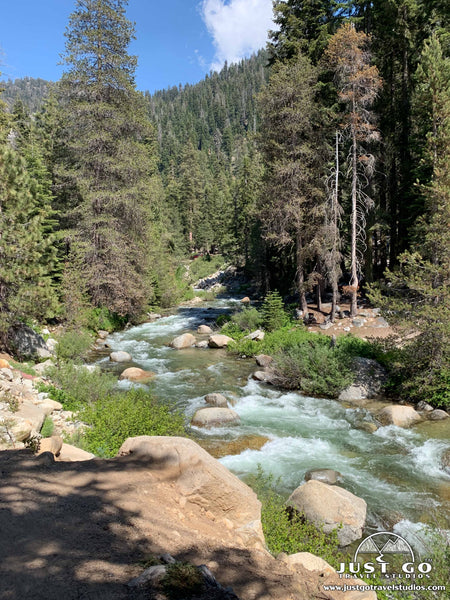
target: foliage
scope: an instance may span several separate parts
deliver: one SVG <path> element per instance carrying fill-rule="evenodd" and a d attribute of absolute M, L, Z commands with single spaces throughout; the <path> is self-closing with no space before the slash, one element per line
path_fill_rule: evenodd
<path fill-rule="evenodd" d="M 124 317 L 112 312 L 105 307 L 93 308 L 88 311 L 86 315 L 86 327 L 92 331 L 96 332 L 100 330 L 104 330 L 111 332 L 119 330 L 123 328 L 127 321 Z"/>
<path fill-rule="evenodd" d="M 275 368 L 277 383 L 282 387 L 289 389 L 297 389 L 306 394 L 336 398 L 342 390 L 352 382 L 352 374 L 345 356 L 337 350 L 327 345 L 318 343 L 314 344 L 304 343 L 288 350 L 284 350 L 275 355 Z"/>
<path fill-rule="evenodd" d="M 91 347 L 93 342 L 92 335 L 87 331 L 71 329 L 66 331 L 57 339 L 58 343 L 56 347 L 56 354 L 59 361 L 74 360 L 80 360 L 84 358 Z"/>
<path fill-rule="evenodd" d="M 226 262 L 222 255 L 214 255 L 207 254 L 207 255 L 196 258 L 189 264 L 188 275 L 190 283 L 195 283 L 199 280 L 211 275 L 220 269 L 225 268 Z"/>
<path fill-rule="evenodd" d="M 51 417 L 47 416 L 44 421 L 43 425 L 40 432 L 41 437 L 44 438 L 51 437 L 53 433 L 54 429 L 54 423 Z"/>
<path fill-rule="evenodd" d="M 86 368 L 82 365 L 76 365 L 71 362 L 67 362 L 57 367 L 50 367 L 47 372 L 49 377 L 60 388 L 52 387 L 43 391 L 48 391 L 50 398 L 62 403 L 65 410 L 70 410 L 75 411 L 84 405 L 96 402 L 111 393 L 117 381 L 114 375 L 103 373 L 98 369 L 91 371 Z"/>
<path fill-rule="evenodd" d="M 165 575 L 161 581 L 161 586 L 167 596 L 171 600 L 186 600 L 201 593 L 205 588 L 203 577 L 198 568 L 193 565 L 188 563 L 176 562 L 167 566 L 167 570 Z"/>
<path fill-rule="evenodd" d="M 225 315 L 220 315 L 216 322 L 219 327 L 222 322 L 225 322 L 221 329 L 221 333 L 229 336 L 237 341 L 242 339 L 244 335 L 259 328 L 262 322 L 262 317 L 260 313 L 256 308 L 245 307 L 235 312 L 231 316 Z M 224 317 L 228 317 L 226 321 Z"/>
<path fill-rule="evenodd" d="M 277 482 L 274 482 L 273 476 L 264 474 L 261 465 L 258 465 L 258 470 L 256 475 L 249 478 L 247 482 L 255 491 L 262 504 L 261 520 L 265 539 L 270 552 L 276 556 L 281 552 L 292 554 L 300 552 L 309 552 L 319 556 L 336 568 L 341 560 L 341 555 L 338 549 L 337 530 L 330 534 L 326 534 L 312 523 L 307 521 L 303 515 L 286 507 L 285 499 L 276 490 Z"/>
<path fill-rule="evenodd" d="M 99 456 L 106 457 L 114 456 L 127 438 L 142 435 L 185 435 L 184 418 L 180 412 L 155 399 L 147 392 L 141 389 L 133 389 L 124 394 L 104 396 L 84 407 L 79 414 L 79 418 L 90 426 L 85 433 L 83 444 L 86 449 Z"/>
<path fill-rule="evenodd" d="M 281 328 L 286 324 L 288 320 L 280 294 L 276 291 L 272 291 L 267 294 L 265 298 L 261 309 L 262 323 L 265 330 L 270 332 Z"/>

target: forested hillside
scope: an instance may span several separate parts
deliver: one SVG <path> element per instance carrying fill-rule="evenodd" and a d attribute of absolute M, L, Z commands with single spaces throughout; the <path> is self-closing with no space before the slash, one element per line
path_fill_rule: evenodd
<path fill-rule="evenodd" d="M 443 386 L 448 379 L 449 231 L 450 36 L 446 3 L 442 0 L 279 0 L 273 5 L 277 31 L 271 33 L 267 49 L 236 65 L 226 65 L 197 84 L 173 88 L 153 94 L 137 92 L 133 78 L 138 59 L 127 52 L 135 29 L 126 16 L 127 0 L 96 0 L 87 4 L 77 1 L 66 31 L 65 73 L 48 94 L 46 81 L 27 79 L 6 83 L 0 123 L 1 147 L 0 172 L 1 205 L 0 272 L 1 333 L 6 346 L 8 328 L 18 320 L 64 320 L 75 326 L 93 324 L 100 314 L 135 320 L 150 306 L 175 304 L 187 289 L 179 265 L 190 253 L 220 253 L 249 273 L 263 293 L 276 288 L 296 301 L 307 319 L 309 292 L 332 292 L 334 311 L 342 284 L 350 295 L 352 316 L 357 312 L 357 294 L 364 290 L 391 309 L 406 328 L 421 333 L 420 344 L 411 344 L 412 368 L 429 373 L 419 386 Z"/>

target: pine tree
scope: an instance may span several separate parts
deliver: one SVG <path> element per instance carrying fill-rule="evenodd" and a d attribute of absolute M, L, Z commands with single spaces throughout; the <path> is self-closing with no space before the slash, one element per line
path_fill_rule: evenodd
<path fill-rule="evenodd" d="M 261 145 L 265 163 L 265 184 L 259 207 L 259 213 L 267 240 L 277 248 L 291 247 L 295 250 L 296 284 L 302 310 L 306 316 L 308 312 L 306 297 L 306 262 L 315 256 L 317 249 L 317 234 L 324 218 L 324 203 L 323 168 L 324 148 L 321 133 L 320 112 L 315 102 L 317 90 L 317 71 L 305 56 L 299 55 L 293 62 L 275 67 L 268 85 L 261 94 L 260 101 L 262 119 Z"/>
<path fill-rule="evenodd" d="M 371 65 L 371 56 L 368 50 L 369 38 L 362 32 L 357 32 L 353 24 L 347 23 L 341 27 L 331 39 L 325 54 L 326 60 L 334 71 L 340 100 L 347 107 L 346 120 L 343 126 L 343 131 L 348 133 L 350 146 L 349 157 L 351 176 L 351 255 L 350 263 L 351 275 L 350 285 L 352 294 L 351 307 L 351 315 L 355 316 L 357 312 L 357 293 L 363 255 L 361 248 L 365 246 L 366 229 L 365 218 L 367 210 L 373 206 L 373 201 L 365 192 L 368 177 L 373 174 L 375 158 L 361 144 L 369 144 L 379 139 L 379 133 L 374 123 L 374 114 L 371 109 L 382 84 L 377 68 Z"/>
<path fill-rule="evenodd" d="M 77 0 L 75 11 L 71 15 L 66 35 L 66 51 L 64 62 L 67 68 L 60 83 L 59 94 L 64 116 L 62 133 L 64 144 L 59 176 L 63 192 L 59 198 L 59 203 L 65 206 L 65 219 L 73 225 L 68 240 L 77 247 L 77 255 L 82 254 L 82 277 L 87 281 L 88 293 L 94 305 L 104 307 L 121 315 L 135 315 L 140 313 L 151 295 L 150 272 L 147 249 L 151 243 L 151 221 L 155 200 L 151 197 L 152 179 L 157 178 L 152 129 L 147 119 L 143 99 L 136 91 L 134 85 L 135 57 L 128 54 L 128 46 L 134 35 L 134 27 L 125 15 L 126 0 Z M 60 171 L 63 162 L 68 165 L 66 172 Z"/>

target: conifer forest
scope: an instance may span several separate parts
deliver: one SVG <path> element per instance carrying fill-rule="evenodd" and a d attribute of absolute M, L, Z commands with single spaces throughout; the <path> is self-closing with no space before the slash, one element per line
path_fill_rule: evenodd
<path fill-rule="evenodd" d="M 122 322 L 137 322 L 151 308 L 176 306 L 186 293 L 182 264 L 191 257 L 221 255 L 253 282 L 261 298 L 275 289 L 307 319 L 309 304 L 327 293 L 332 299 L 332 320 L 344 287 L 354 317 L 361 294 L 390 315 L 389 320 L 412 334 L 399 376 L 408 383 L 410 397 L 436 396 L 441 405 L 449 404 L 450 362 L 450 15 L 446 0 L 276 0 L 273 7 L 277 28 L 270 33 L 267 47 L 237 64 L 227 64 L 195 85 L 176 86 L 153 93 L 135 88 L 135 71 L 139 58 L 128 52 L 135 25 L 126 17 L 127 0 L 76 0 L 65 34 L 64 73 L 57 83 L 31 78 L 1 82 L 0 120 L 0 346 L 8 350 L 8 331 L 17 323 L 62 323 L 73 329 L 87 327 L 102 313 Z"/>

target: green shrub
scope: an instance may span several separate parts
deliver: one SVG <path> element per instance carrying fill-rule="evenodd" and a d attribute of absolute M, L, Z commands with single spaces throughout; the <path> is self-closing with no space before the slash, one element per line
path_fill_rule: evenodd
<path fill-rule="evenodd" d="M 225 323 L 227 323 L 231 321 L 231 315 L 227 314 L 222 314 L 218 316 L 216 320 L 216 324 L 218 327 L 222 327 Z"/>
<path fill-rule="evenodd" d="M 110 394 L 117 382 L 116 376 L 111 374 L 103 373 L 98 369 L 91 371 L 82 366 L 68 362 L 58 367 L 52 367 L 48 369 L 49 378 L 60 387 L 52 386 L 42 391 L 49 393 L 50 398 L 62 403 L 65 410 L 77 411 L 83 405 L 95 402 L 100 399 Z"/>
<path fill-rule="evenodd" d="M 127 317 L 124 317 L 112 312 L 104 307 L 102 308 L 93 308 L 86 311 L 86 327 L 95 332 L 99 330 L 105 330 L 110 332 L 122 329 L 127 322 Z"/>
<path fill-rule="evenodd" d="M 281 552 L 292 554 L 300 552 L 310 552 L 321 557 L 335 567 L 343 560 L 338 548 L 337 529 L 330 534 L 326 534 L 312 523 L 307 521 L 302 514 L 286 507 L 285 500 L 275 489 L 276 484 L 273 480 L 273 475 L 265 476 L 260 465 L 258 467 L 257 475 L 250 477 L 248 483 L 255 491 L 262 504 L 261 520 L 265 538 L 269 551 L 276 556 Z"/>
<path fill-rule="evenodd" d="M 146 391 L 134 388 L 123 394 L 119 394 L 103 397 L 83 408 L 79 414 L 79 418 L 90 426 L 85 433 L 83 445 L 89 451 L 99 456 L 108 457 L 114 456 L 127 438 L 142 435 L 153 435 L 157 436 L 170 435 L 185 435 L 184 420 L 182 413 L 155 399 Z"/>
<path fill-rule="evenodd" d="M 167 596 L 170 600 L 187 600 L 193 596 L 197 596 L 203 592 L 205 587 L 203 577 L 198 568 L 192 564 L 186 563 L 180 563 L 179 562 L 168 565 L 166 574 L 161 581 L 161 586 Z"/>
<path fill-rule="evenodd" d="M 261 327 L 263 320 L 262 314 L 255 308 L 246 307 L 241 310 L 237 312 L 232 315 L 232 321 L 243 331 L 251 332 Z"/>
<path fill-rule="evenodd" d="M 276 290 L 268 293 L 265 298 L 261 309 L 262 319 L 262 325 L 266 331 L 273 331 L 286 325 L 288 321 L 288 317 L 284 309 L 283 301 L 280 295 Z"/>
<path fill-rule="evenodd" d="M 68 330 L 60 336 L 58 338 L 58 344 L 56 347 L 56 353 L 59 361 L 74 360 L 80 361 L 82 359 L 86 356 L 92 345 L 93 339 L 91 334 L 84 330 L 74 330 Z"/>
<path fill-rule="evenodd" d="M 190 264 L 189 271 L 189 282 L 194 283 L 201 279 L 202 279 L 211 275 L 220 269 L 225 267 L 225 261 L 223 255 L 209 255 L 192 260 Z"/>
<path fill-rule="evenodd" d="M 315 344 L 305 343 L 296 347 L 276 354 L 275 356 L 277 383 L 282 387 L 287 389 L 300 390 L 307 395 L 336 398 L 343 389 L 352 383 L 353 377 L 347 361 L 337 350 L 322 344 Z"/>
<path fill-rule="evenodd" d="M 232 338 L 236 341 L 240 340 L 245 336 L 245 332 L 235 323 L 231 321 L 224 324 L 220 331 L 221 334 L 226 335 Z"/>
<path fill-rule="evenodd" d="M 45 419 L 42 427 L 40 433 L 43 438 L 51 437 L 53 433 L 54 429 L 54 423 L 52 419 L 48 416 Z"/>

